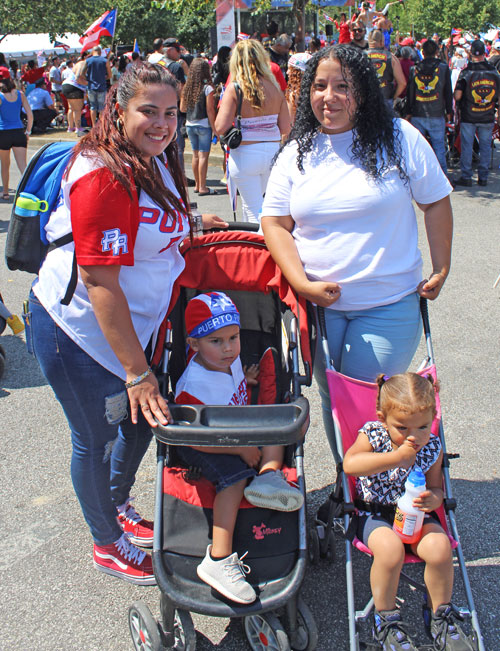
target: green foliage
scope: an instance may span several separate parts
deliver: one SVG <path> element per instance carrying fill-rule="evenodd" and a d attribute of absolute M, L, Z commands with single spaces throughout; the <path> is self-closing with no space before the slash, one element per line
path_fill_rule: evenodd
<path fill-rule="evenodd" d="M 445 38 L 449 36 L 452 28 L 460 28 L 474 33 L 486 31 L 490 25 L 497 25 L 500 21 L 500 5 L 497 0 L 406 0 L 404 7 L 392 6 L 390 10 L 390 16 L 393 22 L 395 15 L 400 15 L 400 33 L 411 33 L 413 28 L 417 37 L 432 35 L 435 31 Z"/>

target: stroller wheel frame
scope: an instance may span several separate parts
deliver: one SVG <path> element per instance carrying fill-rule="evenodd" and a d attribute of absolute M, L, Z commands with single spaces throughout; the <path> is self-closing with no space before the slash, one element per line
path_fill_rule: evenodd
<path fill-rule="evenodd" d="M 245 634 L 252 651 L 291 651 L 290 643 L 287 635 L 278 617 L 274 613 L 267 612 L 265 613 L 260 613 L 244 617 L 242 623 Z"/>
<path fill-rule="evenodd" d="M 291 651 L 313 651 L 317 648 L 318 636 L 318 631 L 317 626 L 311 611 L 300 595 L 297 598 L 296 612 L 297 624 L 295 632 L 290 634 Z"/>
<path fill-rule="evenodd" d="M 310 565 L 314 565 L 318 564 L 320 557 L 320 541 L 318 531 L 315 525 L 309 528 L 308 535 L 308 557 Z"/>
<path fill-rule="evenodd" d="M 142 601 L 136 601 L 130 607 L 128 613 L 128 619 L 130 632 L 136 651 L 161 651 L 164 649 L 158 624 L 147 605 Z"/>

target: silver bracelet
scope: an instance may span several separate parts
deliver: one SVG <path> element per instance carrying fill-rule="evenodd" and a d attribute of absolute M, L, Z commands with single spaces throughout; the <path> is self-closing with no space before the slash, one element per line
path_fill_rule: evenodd
<path fill-rule="evenodd" d="M 203 232 L 203 226 L 202 215 L 199 213 L 192 212 L 193 226 L 193 235 L 201 235 Z"/>
<path fill-rule="evenodd" d="M 125 388 L 128 389 L 133 387 L 139 384 L 140 383 L 147 377 L 152 373 L 152 369 L 149 366 L 148 369 L 143 373 L 132 380 L 130 381 L 125 383 Z"/>

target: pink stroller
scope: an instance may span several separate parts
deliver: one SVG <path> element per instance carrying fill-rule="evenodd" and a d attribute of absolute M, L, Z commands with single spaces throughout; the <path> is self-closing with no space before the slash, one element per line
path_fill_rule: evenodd
<path fill-rule="evenodd" d="M 355 609 L 352 557 L 352 545 L 362 552 L 370 555 L 370 550 L 351 534 L 350 527 L 352 516 L 356 510 L 354 496 L 354 479 L 343 473 L 341 461 L 337 466 L 337 478 L 335 487 L 328 500 L 319 508 L 314 525 L 309 531 L 308 549 L 310 561 L 316 564 L 321 557 L 333 562 L 335 555 L 335 533 L 340 533 L 345 539 L 347 597 L 348 603 L 350 651 L 357 651 L 361 648 L 373 648 L 359 641 L 358 623 L 367 619 L 373 608 L 373 597 L 361 611 Z M 319 330 L 327 367 L 326 371 L 331 401 L 337 449 L 342 460 L 345 452 L 354 442 L 359 429 L 369 420 L 376 420 L 375 409 L 377 385 L 347 377 L 334 370 L 329 354 L 323 309 L 318 308 Z M 470 619 L 473 631 L 470 637 L 473 646 L 480 651 L 485 649 L 481 634 L 455 518 L 456 501 L 452 495 L 449 473 L 449 460 L 457 455 L 447 454 L 438 395 L 438 412 L 432 428 L 433 434 L 440 437 L 444 456 L 442 472 L 445 499 L 438 513 L 441 524 L 450 538 L 462 576 L 468 607 L 460 609 L 461 614 Z M 421 298 L 421 312 L 428 353 L 417 373 L 436 375 L 426 300 Z M 428 629 L 430 622 L 430 610 L 427 605 L 425 585 L 419 583 L 402 571 L 400 577 L 424 595 L 424 621 Z M 405 563 L 421 562 L 417 556 L 406 554 Z M 433 649 L 433 645 L 419 647 Z"/>

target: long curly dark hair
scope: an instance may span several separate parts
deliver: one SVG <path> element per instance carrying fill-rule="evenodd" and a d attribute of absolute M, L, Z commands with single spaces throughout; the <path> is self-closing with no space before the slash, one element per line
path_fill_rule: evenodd
<path fill-rule="evenodd" d="M 344 79 L 350 84 L 356 105 L 353 117 L 353 142 L 351 148 L 352 157 L 368 175 L 378 181 L 391 167 L 396 167 L 402 180 L 406 183 L 408 179 L 402 154 L 401 142 L 398 136 L 399 130 L 382 94 L 376 73 L 368 57 L 360 49 L 343 44 L 321 49 L 310 60 L 303 76 L 295 122 L 288 141 L 298 141 L 297 167 L 304 173 L 303 162 L 306 154 L 312 150 L 315 137 L 320 130 L 321 125 L 312 111 L 310 98 L 311 90 L 319 63 L 326 59 L 335 59 L 339 61 Z"/>
<path fill-rule="evenodd" d="M 206 84 L 211 81 L 210 67 L 208 61 L 202 58 L 195 58 L 190 66 L 188 78 L 183 90 L 183 97 L 187 110 L 190 110 L 194 108 Z"/>
<path fill-rule="evenodd" d="M 140 67 L 133 66 L 121 76 L 119 82 L 110 88 L 107 97 L 105 107 L 92 131 L 82 138 L 75 147 L 68 169 L 80 153 L 86 157 L 99 159 L 104 164 L 132 198 L 129 173 L 131 170 L 134 181 L 169 215 L 174 208 L 182 213 L 189 212 L 189 200 L 187 194 L 184 175 L 180 166 L 175 135 L 165 150 L 167 165 L 184 205 L 164 184 L 160 171 L 155 165 L 148 165 L 143 159 L 141 153 L 127 138 L 120 125 L 116 103 L 125 110 L 133 97 L 144 88 L 153 85 L 162 85 L 173 88 L 177 95 L 177 81 L 162 65 L 146 63 Z"/>

